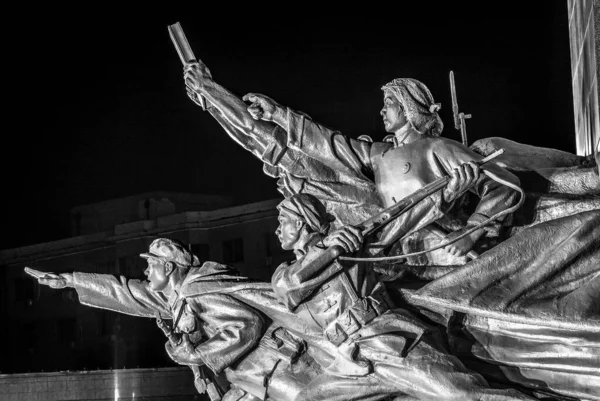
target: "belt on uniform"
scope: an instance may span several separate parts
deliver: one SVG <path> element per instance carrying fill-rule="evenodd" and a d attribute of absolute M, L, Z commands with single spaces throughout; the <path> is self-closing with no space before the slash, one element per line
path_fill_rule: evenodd
<path fill-rule="evenodd" d="M 360 299 L 342 313 L 324 329 L 323 333 L 326 339 L 335 345 L 338 346 L 348 339 L 352 335 L 365 325 L 372 321 L 376 317 L 389 310 L 393 305 L 390 300 L 388 295 L 384 289 L 376 291 L 366 298 Z"/>

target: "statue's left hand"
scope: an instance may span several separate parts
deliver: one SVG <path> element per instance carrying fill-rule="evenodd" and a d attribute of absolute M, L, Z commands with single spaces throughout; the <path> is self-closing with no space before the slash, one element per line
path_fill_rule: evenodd
<path fill-rule="evenodd" d="M 40 284 L 48 286 L 55 289 L 60 289 L 68 287 L 73 287 L 73 275 L 69 273 L 65 273 L 57 275 L 53 273 L 40 271 L 26 267 L 25 272 L 31 276 L 37 279 Z"/>
<path fill-rule="evenodd" d="M 339 246 L 347 253 L 353 252 L 359 249 L 363 242 L 363 238 L 361 230 L 355 227 L 351 226 L 343 226 L 326 237 L 323 241 L 323 243 L 326 247 Z"/>
<path fill-rule="evenodd" d="M 198 392 L 198 393 L 203 394 L 207 391 L 207 380 L 201 377 L 195 377 L 194 379 L 194 383 L 195 387 Z"/>
<path fill-rule="evenodd" d="M 201 365 L 203 363 L 198 363 L 194 354 L 195 349 L 192 343 L 190 342 L 188 334 L 183 333 L 182 337 L 182 341 L 177 346 L 173 346 L 171 342 L 167 342 L 165 347 L 167 352 L 173 361 L 180 364 L 184 365 L 188 365 L 193 364 Z"/>
<path fill-rule="evenodd" d="M 463 256 L 473 249 L 474 246 L 477 241 L 483 234 L 483 230 L 480 229 L 451 244 L 444 247 L 444 250 L 454 256 Z M 466 227 L 451 233 L 444 238 L 444 242 L 450 241 L 458 237 L 472 227 Z"/>
<path fill-rule="evenodd" d="M 445 202 L 451 202 L 470 188 L 477 183 L 480 173 L 479 166 L 473 162 L 467 162 L 454 169 L 450 175 L 450 180 L 443 192 L 443 197 Z"/>

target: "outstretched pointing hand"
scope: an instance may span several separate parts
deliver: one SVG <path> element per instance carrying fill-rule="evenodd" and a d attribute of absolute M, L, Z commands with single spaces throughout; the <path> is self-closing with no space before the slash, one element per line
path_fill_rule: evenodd
<path fill-rule="evenodd" d="M 72 274 L 64 273 L 59 275 L 52 273 L 48 272 L 44 272 L 29 268 L 30 267 L 25 267 L 25 272 L 31 276 L 37 279 L 40 284 L 48 286 L 55 289 L 60 289 L 68 287 L 73 287 L 73 278 Z"/>
<path fill-rule="evenodd" d="M 282 109 L 281 105 L 272 99 L 262 94 L 248 93 L 242 99 L 247 102 L 253 103 L 247 108 L 248 111 L 255 120 L 273 121 L 275 115 L 278 111 Z"/>

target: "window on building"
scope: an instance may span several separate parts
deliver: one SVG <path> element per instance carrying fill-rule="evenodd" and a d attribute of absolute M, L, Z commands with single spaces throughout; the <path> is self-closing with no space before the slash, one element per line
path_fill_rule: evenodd
<path fill-rule="evenodd" d="M 281 253 L 281 249 L 280 242 L 278 238 L 274 232 L 264 233 L 264 237 L 266 260 L 266 266 L 271 269 L 273 268 L 273 255 Z"/>
<path fill-rule="evenodd" d="M 113 334 L 114 313 L 109 311 L 103 310 L 97 310 L 96 313 L 96 317 L 98 324 L 98 331 L 101 336 L 105 336 Z"/>
<path fill-rule="evenodd" d="M 109 261 L 107 262 L 99 263 L 95 264 L 95 273 L 102 274 L 114 274 L 115 272 L 115 262 L 113 261 Z"/>
<path fill-rule="evenodd" d="M 67 302 L 75 303 L 79 303 L 78 296 L 76 290 L 73 288 L 64 288 L 62 289 L 57 289 L 53 290 L 51 294 L 52 294 L 53 297 L 61 300 Z"/>
<path fill-rule="evenodd" d="M 240 262 L 244 260 L 243 247 L 243 238 L 238 238 L 230 240 L 223 242 L 223 263 L 231 263 Z"/>
<path fill-rule="evenodd" d="M 77 322 L 75 318 L 70 318 L 66 319 L 61 319 L 57 321 L 57 334 L 59 342 L 67 344 L 73 342 L 77 341 Z"/>
<path fill-rule="evenodd" d="M 199 258 L 199 259 L 201 263 L 210 260 L 210 248 L 208 244 L 190 244 L 190 251 Z"/>
<path fill-rule="evenodd" d="M 15 282 L 15 301 L 26 301 L 33 300 L 35 295 L 35 291 L 36 281 L 28 278 L 16 278 L 14 284 Z"/>
<path fill-rule="evenodd" d="M 118 266 L 117 273 L 131 279 L 144 279 L 145 277 L 144 272 L 147 266 L 145 259 L 136 254 L 137 255 L 131 255 L 123 256 L 118 258 Z"/>
<path fill-rule="evenodd" d="M 27 346 L 27 348 L 32 348 L 36 345 L 40 338 L 39 331 L 35 323 L 26 323 L 20 326 L 19 341 Z"/>

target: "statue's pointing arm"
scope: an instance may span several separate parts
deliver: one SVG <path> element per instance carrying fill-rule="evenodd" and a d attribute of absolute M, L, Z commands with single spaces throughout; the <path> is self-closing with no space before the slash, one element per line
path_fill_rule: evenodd
<path fill-rule="evenodd" d="M 25 268 L 26 273 L 37 279 L 40 284 L 49 286 L 56 289 L 71 287 L 76 289 L 81 303 L 88 306 L 112 310 L 118 312 L 136 316 L 149 317 L 155 317 L 156 311 L 166 318 L 171 316 L 165 296 L 150 290 L 147 282 L 136 280 L 129 280 L 122 276 L 118 279 L 113 275 L 82 273 L 78 272 L 70 273 L 56 274 Z"/>
<path fill-rule="evenodd" d="M 254 120 L 250 114 L 245 103 L 237 96 L 213 80 L 206 66 L 199 62 L 186 65 L 184 76 L 189 97 L 196 102 L 200 93 L 210 104 L 208 110 L 224 129 L 232 139 L 266 163 L 274 165 L 286 149 L 285 138 L 275 134 L 279 129 L 277 125 L 271 122 Z"/>
<path fill-rule="evenodd" d="M 272 124 L 272 131 L 269 135 L 265 135 L 258 137 L 254 137 L 247 135 L 226 119 L 222 113 L 215 106 L 209 105 L 207 110 L 231 138 L 242 147 L 253 154 L 263 162 L 271 166 L 276 166 L 279 162 L 284 154 L 287 150 L 285 143 L 285 133 L 279 126 Z"/>
<path fill-rule="evenodd" d="M 352 176 L 372 176 L 371 150 L 372 144 L 366 141 L 356 140 L 328 128 L 315 122 L 304 115 L 282 106 L 273 100 L 263 95 L 251 93 L 244 96 L 244 99 L 253 103 L 248 109 L 253 118 L 273 121 L 287 132 L 287 146 L 304 154 L 322 163 L 326 166 Z"/>
<path fill-rule="evenodd" d="M 122 276 L 118 278 L 112 275 L 83 273 L 75 272 L 73 275 L 73 284 L 78 293 L 80 301 L 84 305 L 117 311 L 118 312 L 136 316 L 149 317 L 154 317 L 157 310 L 162 316 L 167 317 L 171 316 L 166 297 L 149 289 L 147 281 L 134 280 L 130 280 Z"/>

